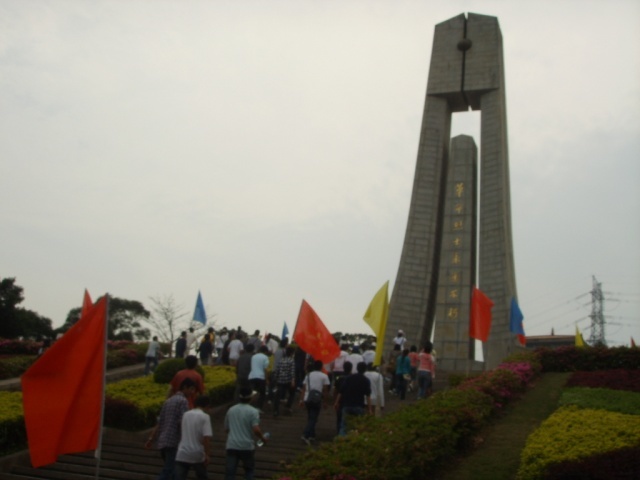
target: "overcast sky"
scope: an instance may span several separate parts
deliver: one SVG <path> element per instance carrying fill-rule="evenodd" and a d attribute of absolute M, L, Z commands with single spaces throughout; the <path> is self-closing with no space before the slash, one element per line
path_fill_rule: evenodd
<path fill-rule="evenodd" d="M 15 277 L 25 294 L 24 306 L 61 325 L 70 309 L 80 306 L 85 287 L 96 298 L 105 293 L 150 304 L 149 297 L 171 295 L 191 313 L 199 290 L 217 325 L 280 332 L 285 320 L 292 331 L 302 299 L 306 299 L 332 331 L 368 332 L 362 317 L 373 295 L 387 279 L 394 285 L 406 227 L 435 25 L 466 11 L 498 17 L 504 41 L 514 244 L 519 299 L 527 334 L 574 334 L 576 324 L 588 339 L 593 275 L 605 291 L 606 336 L 612 346 L 640 338 L 640 1 L 517 1 L 48 1 L 0 0 L 0 277 Z M 479 142 L 478 114 L 455 114 L 453 134 L 468 133 Z"/>

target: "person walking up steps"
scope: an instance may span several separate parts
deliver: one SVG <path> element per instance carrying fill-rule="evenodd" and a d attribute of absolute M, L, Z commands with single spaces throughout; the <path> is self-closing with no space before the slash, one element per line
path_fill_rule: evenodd
<path fill-rule="evenodd" d="M 265 445 L 269 440 L 262 432 L 260 428 L 260 418 L 258 410 L 249 404 L 253 396 L 251 388 L 243 387 L 240 392 L 239 398 L 240 402 L 227 411 L 224 422 L 224 428 L 228 435 L 226 443 L 226 455 L 225 480 L 234 480 L 239 463 L 243 464 L 245 480 L 250 480 L 254 479 L 255 463 L 255 437 L 259 438 Z"/>
<path fill-rule="evenodd" d="M 163 468 L 156 480 L 174 480 L 174 474 L 175 460 L 180 439 L 180 428 L 183 415 L 189 410 L 189 404 L 187 398 L 192 396 L 196 390 L 196 383 L 190 378 L 185 378 L 180 385 L 180 389 L 176 394 L 169 398 L 164 402 L 158 417 L 158 422 L 155 428 L 150 435 L 145 445 L 147 449 L 151 448 L 155 440 L 156 447 L 159 451 L 164 462 Z"/>
<path fill-rule="evenodd" d="M 323 366 L 322 361 L 316 360 L 313 364 L 312 369 L 305 377 L 302 384 L 302 389 L 300 397 L 300 406 L 305 405 L 307 412 L 307 424 L 303 432 L 302 439 L 309 446 L 314 439 L 316 434 L 315 429 L 320 413 L 322 407 L 326 405 L 326 398 L 328 389 L 330 384 L 328 376 L 321 371 Z M 314 391 L 319 393 L 313 393 Z"/>
<path fill-rule="evenodd" d="M 194 409 L 183 414 L 181 426 L 181 438 L 176 456 L 175 475 L 175 480 L 186 480 L 188 473 L 191 468 L 196 472 L 196 476 L 198 480 L 208 480 L 207 469 L 210 458 L 210 446 L 212 435 L 211 419 L 209 415 L 204 411 L 209 409 L 210 401 L 209 396 L 201 395 L 196 400 Z"/>

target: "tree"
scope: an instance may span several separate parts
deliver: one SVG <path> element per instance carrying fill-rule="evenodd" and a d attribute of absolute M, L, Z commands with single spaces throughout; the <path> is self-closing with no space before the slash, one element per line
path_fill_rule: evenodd
<path fill-rule="evenodd" d="M 141 321 L 148 320 L 150 316 L 150 312 L 146 310 L 141 302 L 133 300 L 122 299 L 112 296 L 109 300 L 108 313 L 109 311 L 108 334 L 108 340 L 146 340 L 150 338 L 150 331 L 142 326 Z M 77 307 L 69 311 L 65 324 L 61 327 L 60 331 L 65 332 L 80 319 L 81 307 Z"/>
<path fill-rule="evenodd" d="M 17 307 L 23 300 L 23 288 L 15 284 L 15 278 L 3 278 L 0 282 L 0 337 L 7 338 L 15 338 L 20 336 L 20 327 L 17 312 Z"/>
<path fill-rule="evenodd" d="M 44 317 L 33 311 L 27 309 L 19 308 L 16 313 L 20 326 L 21 336 L 38 340 L 45 338 L 52 338 L 54 335 L 52 325 L 52 321 L 48 318 Z"/>
<path fill-rule="evenodd" d="M 173 344 L 174 340 L 179 336 L 179 332 L 187 329 L 189 325 L 189 321 L 187 317 L 188 313 L 183 305 L 177 304 L 172 294 L 162 296 L 150 297 L 151 302 L 153 303 L 151 316 L 147 321 L 154 329 L 157 333 L 161 341 Z"/>
<path fill-rule="evenodd" d="M 53 334 L 51 320 L 36 313 L 18 306 L 24 299 L 23 292 L 23 288 L 15 284 L 15 278 L 5 278 L 0 281 L 0 337 L 7 338 L 27 337 L 28 338 L 39 339 L 45 337 L 51 337 Z"/>

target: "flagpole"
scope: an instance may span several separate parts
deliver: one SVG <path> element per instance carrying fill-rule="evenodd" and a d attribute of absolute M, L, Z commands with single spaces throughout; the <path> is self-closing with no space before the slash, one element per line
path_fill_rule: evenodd
<path fill-rule="evenodd" d="M 101 402 L 101 408 L 98 439 L 98 444 L 95 452 L 96 464 L 96 480 L 99 479 L 100 466 L 101 460 L 102 438 L 104 430 L 103 426 L 104 420 L 105 404 L 106 382 L 107 349 L 109 315 L 109 293 L 105 294 L 107 300 L 106 305 L 104 332 L 104 354 L 102 378 L 103 382 Z"/>

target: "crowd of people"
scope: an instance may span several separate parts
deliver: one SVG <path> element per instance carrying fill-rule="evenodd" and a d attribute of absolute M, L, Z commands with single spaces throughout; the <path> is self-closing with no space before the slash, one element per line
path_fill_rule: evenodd
<path fill-rule="evenodd" d="M 246 480 L 254 477 L 256 440 L 268 442 L 260 428 L 260 417 L 268 406 L 273 416 L 290 415 L 295 402 L 307 410 L 307 420 L 300 439 L 309 446 L 315 441 L 317 423 L 323 409 L 332 406 L 336 414 L 336 435 L 347 435 L 351 417 L 367 414 L 381 416 L 384 412 L 386 383 L 390 393 L 404 400 L 409 392 L 416 391 L 418 400 L 430 395 L 435 374 L 435 358 L 431 344 L 427 342 L 420 350 L 415 346 L 409 346 L 402 330 L 395 336 L 393 349 L 381 366 L 375 366 L 375 343 L 368 340 L 358 345 L 342 343 L 339 356 L 328 365 L 314 359 L 300 348 L 273 335 L 261 335 L 258 329 L 251 336 L 239 329 L 214 331 L 211 327 L 198 341 L 193 329 L 183 332 L 175 345 L 175 357 L 185 357 L 185 368 L 177 373 L 171 383 L 169 395 L 162 408 L 157 426 L 149 437 L 148 447 L 156 446 L 164 460 L 164 467 L 157 479 L 183 479 L 192 468 L 199 479 L 205 479 L 211 433 L 207 402 L 201 377 L 196 370 L 197 365 L 229 365 L 236 369 L 235 405 L 228 410 L 224 422 L 224 428 L 227 433 L 225 479 L 234 479 L 238 465 L 242 463 Z M 145 366 L 146 372 L 153 367 L 151 359 Z M 156 353 L 156 347 L 150 344 L 148 353 Z"/>

